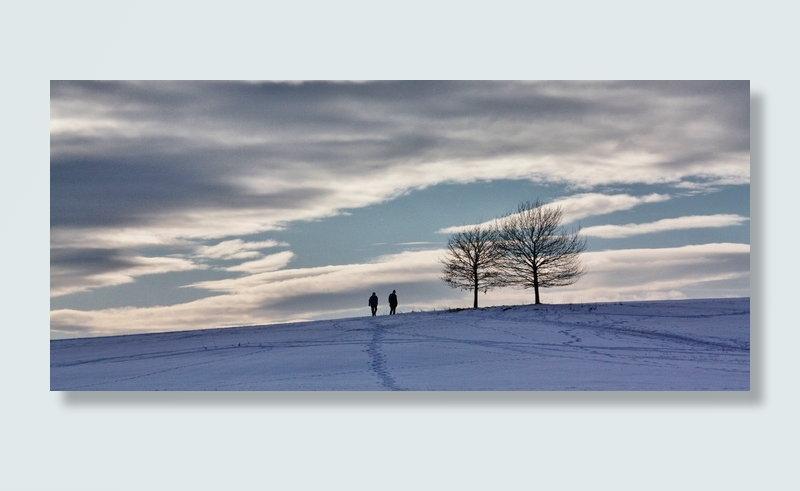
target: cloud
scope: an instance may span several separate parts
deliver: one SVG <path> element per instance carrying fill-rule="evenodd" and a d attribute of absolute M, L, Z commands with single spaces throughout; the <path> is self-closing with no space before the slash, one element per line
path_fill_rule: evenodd
<path fill-rule="evenodd" d="M 714 228 L 740 225 L 747 222 L 750 218 L 729 214 L 715 214 L 717 215 L 691 216 L 658 220 L 654 222 L 639 224 L 613 225 L 606 225 L 589 227 L 582 230 L 582 234 L 590 237 L 609 238 L 622 238 L 637 235 L 662 232 L 674 230 L 681 230 L 697 228 Z"/>
<path fill-rule="evenodd" d="M 558 199 L 544 205 L 551 206 L 560 206 L 563 213 L 563 219 L 562 224 L 568 224 L 586 217 L 603 215 L 624 210 L 628 210 L 640 205 L 665 201 L 670 199 L 669 195 L 655 193 L 644 196 L 633 196 L 626 194 L 607 195 L 596 193 L 585 193 Z M 464 231 L 476 225 L 465 225 L 444 228 L 437 231 L 437 233 L 455 233 Z M 477 224 L 484 227 L 490 227 L 500 222 L 499 218 Z M 516 216 L 512 212 L 509 216 Z"/>
<path fill-rule="evenodd" d="M 624 183 L 749 183 L 749 84 L 745 82 L 655 83 L 651 82 L 541 83 L 493 82 L 245 83 L 219 82 L 51 82 L 51 232 L 57 244 L 84 236 L 88 242 L 136 247 L 144 240 L 169 241 L 234 237 L 284 228 L 289 222 L 329 217 L 440 183 L 465 183 L 497 179 L 516 179 L 562 183 L 583 188 Z"/>
<path fill-rule="evenodd" d="M 226 268 L 227 271 L 240 272 L 244 272 L 249 274 L 253 274 L 279 270 L 288 265 L 295 255 L 290 251 L 286 251 L 266 256 L 256 260 L 243 263 L 239 265 Z"/>
<path fill-rule="evenodd" d="M 664 298 L 689 298 L 689 292 L 703 292 L 703 286 L 712 283 L 725 283 L 723 290 L 731 290 L 731 296 L 749 296 L 750 258 L 750 248 L 749 244 L 725 243 L 713 243 L 660 249 L 631 249 L 586 253 L 582 256 L 589 271 L 581 281 L 580 289 L 596 301 L 637 300 Z M 563 292 L 577 291 L 577 284 Z M 700 294 L 694 293 L 695 299 Z"/>
<path fill-rule="evenodd" d="M 541 294 L 543 303 L 579 303 L 652 300 L 694 298 L 745 297 L 750 296 L 750 248 L 749 244 L 725 243 L 711 243 L 668 248 L 626 249 L 583 253 L 581 258 L 588 271 L 578 282 L 570 286 L 543 290 Z M 502 289 L 489 292 L 481 301 L 484 306 L 529 303 L 533 302 L 533 290 Z"/>
<path fill-rule="evenodd" d="M 409 251 L 380 257 L 367 263 L 325 266 L 308 268 L 288 269 L 259 272 L 238 278 L 198 282 L 187 286 L 218 292 L 225 292 L 229 294 L 249 294 L 255 292 L 268 292 L 276 298 L 280 298 L 315 293 L 326 293 L 352 291 L 355 286 L 374 284 L 376 280 L 401 282 L 429 280 L 438 278 L 440 266 L 437 260 L 443 251 L 438 250 Z"/>
<path fill-rule="evenodd" d="M 401 305 L 406 308 L 413 304 L 426 305 L 432 290 L 452 297 L 453 293 L 439 280 L 440 264 L 436 261 L 442 251 L 433 250 L 401 253 L 382 257 L 369 263 L 282 270 L 257 273 L 233 279 L 199 282 L 190 286 L 222 294 L 178 305 L 141 308 L 123 308 L 86 311 L 63 309 L 51 312 L 51 330 L 55 333 L 69 333 L 79 329 L 83 335 L 110 335 L 125 332 L 155 332 L 307 320 L 322 315 L 338 315 L 356 309 L 366 310 L 367 298 L 372 291 L 387 292 L 396 289 L 401 297 Z"/>
<path fill-rule="evenodd" d="M 394 245 L 399 246 L 412 246 L 429 245 L 433 244 L 433 242 L 427 241 L 416 241 L 412 242 L 407 242 L 397 243 Z"/>
<path fill-rule="evenodd" d="M 72 334 L 78 330 L 84 335 L 107 335 L 123 333 L 186 330 L 225 326 L 276 323 L 367 314 L 367 298 L 372 291 L 378 292 L 384 307 L 388 293 L 395 288 L 400 296 L 401 311 L 471 305 L 471 293 L 450 289 L 440 280 L 441 264 L 437 261 L 444 253 L 444 249 L 389 254 L 369 263 L 281 270 L 254 274 L 238 278 L 195 283 L 191 286 L 220 294 L 183 304 L 145 308 L 108 309 L 95 311 L 57 310 L 51 312 L 51 329 L 56 336 Z M 705 285 L 714 284 L 717 292 L 721 288 L 732 296 L 747 296 L 749 292 L 749 264 L 750 246 L 746 244 L 720 243 L 658 249 L 634 249 L 585 253 L 582 257 L 589 272 L 572 286 L 542 291 L 542 298 L 545 303 L 590 302 L 698 297 L 703 295 Z M 481 295 L 481 306 L 533 303 L 533 293 L 529 290 L 499 289 Z"/>
<path fill-rule="evenodd" d="M 51 248 L 50 285 L 50 296 L 55 297 L 110 286 L 132 283 L 139 276 L 201 269 L 205 267 L 186 259 L 171 257 L 149 257 L 130 255 L 120 250 L 100 249 L 73 249 Z"/>
<path fill-rule="evenodd" d="M 227 260 L 251 258 L 260 256 L 259 250 L 289 245 L 286 243 L 270 240 L 255 242 L 247 242 L 241 239 L 233 239 L 224 241 L 212 246 L 201 246 L 197 247 L 196 254 L 198 257 L 215 259 L 225 259 Z"/>
<path fill-rule="evenodd" d="M 562 207 L 564 222 L 566 224 L 591 216 L 597 216 L 630 209 L 643 204 L 659 203 L 670 199 L 669 195 L 654 193 L 643 196 L 633 196 L 625 194 L 608 195 L 596 193 L 584 193 L 555 200 L 552 205 Z"/>

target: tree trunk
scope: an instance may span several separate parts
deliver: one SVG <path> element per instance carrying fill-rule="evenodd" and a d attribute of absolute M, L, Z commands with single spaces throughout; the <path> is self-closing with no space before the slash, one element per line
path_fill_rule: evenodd
<path fill-rule="evenodd" d="M 473 308 L 476 309 L 478 308 L 478 293 L 479 289 L 478 274 L 477 261 L 473 267 L 473 274 L 474 288 L 473 286 L 474 293 L 474 297 Z"/>

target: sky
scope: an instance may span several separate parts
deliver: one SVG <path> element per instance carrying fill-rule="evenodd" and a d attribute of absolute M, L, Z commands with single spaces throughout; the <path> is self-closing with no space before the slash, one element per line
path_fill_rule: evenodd
<path fill-rule="evenodd" d="M 397 289 L 400 313 L 471 306 L 471 292 L 449 288 L 440 278 L 447 238 L 461 227 L 490 221 L 514 210 L 521 201 L 537 199 L 563 208 L 565 227 L 579 229 L 588 241 L 582 260 L 588 272 L 574 285 L 540 291 L 543 304 L 750 296 L 750 83 L 746 81 L 635 81 L 572 82 L 500 81 L 215 82 L 50 81 L 50 335 L 52 339 L 276 323 L 369 315 L 367 299 L 374 290 L 380 298 L 379 315 L 388 311 L 387 294 Z M 533 303 L 532 290 L 499 289 L 480 294 L 480 306 Z"/>

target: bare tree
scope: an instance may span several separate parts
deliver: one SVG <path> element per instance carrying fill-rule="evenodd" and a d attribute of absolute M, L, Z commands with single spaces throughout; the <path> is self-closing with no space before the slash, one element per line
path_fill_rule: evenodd
<path fill-rule="evenodd" d="M 444 265 L 442 279 L 451 287 L 466 290 L 472 290 L 474 295 L 473 308 L 478 308 L 478 291 L 483 290 L 485 294 L 489 289 L 502 286 L 501 274 L 499 270 L 503 256 L 503 251 L 497 248 L 497 229 L 476 225 L 464 231 L 456 233 L 449 237 L 446 256 L 440 260 Z"/>
<path fill-rule="evenodd" d="M 528 289 L 533 288 L 535 292 L 535 303 L 540 304 L 540 288 L 564 286 L 575 283 L 585 272 L 579 256 L 586 248 L 586 239 L 579 236 L 580 228 L 571 234 L 561 226 L 563 216 L 561 208 L 557 206 L 546 206 L 537 199 L 535 202 L 526 201 L 520 204 L 517 211 L 502 218 L 499 222 L 497 233 L 500 247 L 505 254 L 503 270 L 504 280 L 507 285 Z"/>

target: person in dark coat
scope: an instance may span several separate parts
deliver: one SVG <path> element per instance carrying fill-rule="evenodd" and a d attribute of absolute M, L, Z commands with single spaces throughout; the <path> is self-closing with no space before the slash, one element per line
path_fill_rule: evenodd
<path fill-rule="evenodd" d="M 393 315 L 397 312 L 395 312 L 398 302 L 397 296 L 396 294 L 396 290 L 392 290 L 394 291 L 390 294 L 388 299 L 390 307 L 390 315 Z"/>
<path fill-rule="evenodd" d="M 377 311 L 378 302 L 378 298 L 375 292 L 373 292 L 371 297 L 369 299 L 368 303 L 371 308 L 372 316 L 375 316 Z"/>

